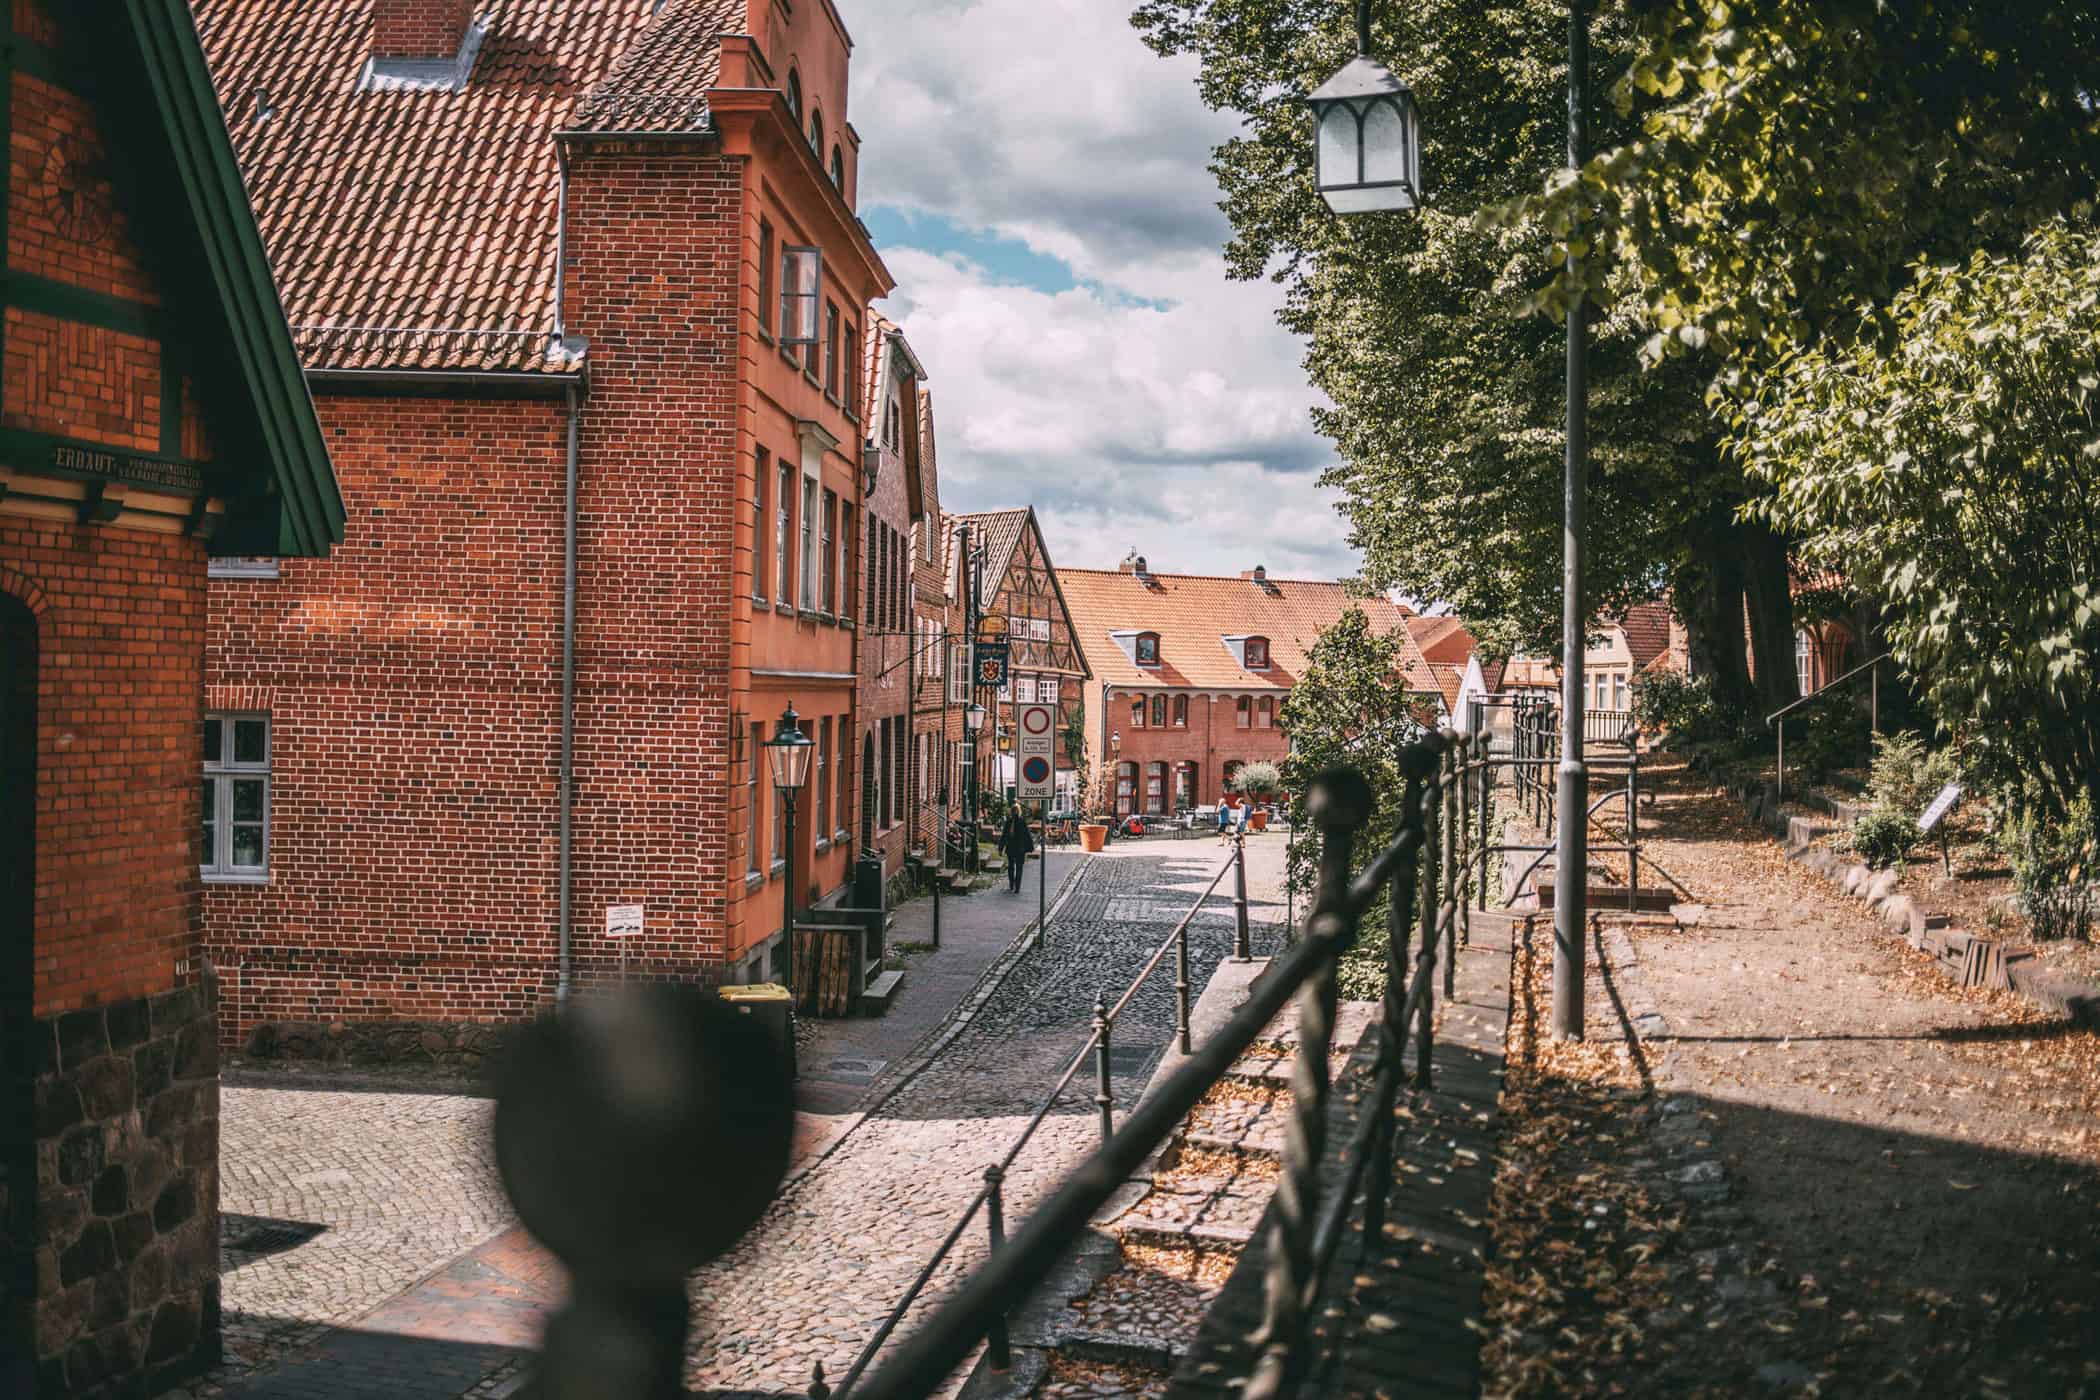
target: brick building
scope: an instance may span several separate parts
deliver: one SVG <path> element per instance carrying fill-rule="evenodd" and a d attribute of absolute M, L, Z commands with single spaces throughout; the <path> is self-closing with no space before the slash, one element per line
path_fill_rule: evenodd
<path fill-rule="evenodd" d="M 867 542 L 861 620 L 859 743 L 861 780 L 858 810 L 860 852 L 879 858 L 885 882 L 901 874 L 907 852 L 919 845 L 912 831 L 918 796 L 912 702 L 919 676 L 939 665 L 922 647 L 918 565 L 923 543 L 938 529 L 939 508 L 924 462 L 930 454 L 930 428 L 922 431 L 926 372 L 900 328 L 871 310 L 866 364 L 864 468 L 872 482 L 865 495 Z"/>
<path fill-rule="evenodd" d="M 322 555 L 341 534 L 341 500 L 183 0 L 90 0 L 61 7 L 17 0 L 0 13 L 8 133 L 4 378 L 0 378 L 0 870 L 0 1394 L 29 1397 L 133 1395 L 164 1388 L 218 1355 L 217 1051 L 211 1023 L 213 983 L 201 954 L 199 844 L 245 842 L 264 818 L 258 788 L 238 774 L 254 756 L 255 731 L 212 727 L 202 715 L 208 561 L 213 555 Z M 200 784 L 199 748 L 235 772 Z"/>
<path fill-rule="evenodd" d="M 951 581 L 950 525 L 940 506 L 935 425 L 931 393 L 922 387 L 918 394 L 917 425 L 920 444 L 920 475 L 928 506 L 928 522 L 912 540 L 915 655 L 921 659 L 912 680 L 912 850 L 940 867 L 953 857 L 942 849 L 949 822 L 959 816 L 961 756 L 965 739 L 963 712 L 970 697 L 968 657 L 959 640 L 962 617 L 961 596 Z"/>
<path fill-rule="evenodd" d="M 1065 569 L 1059 575 L 1078 639 L 1095 678 L 1083 691 L 1089 762 L 1114 764 L 1117 813 L 1165 814 L 1218 802 L 1231 775 L 1245 762 L 1281 762 L 1290 747 L 1277 717 L 1319 634 L 1351 608 L 1362 608 L 1375 628 L 1400 637 L 1407 690 L 1442 701 L 1439 683 L 1405 625 L 1409 612 L 1381 597 L 1354 598 L 1341 583 L 1272 579 L 1259 567 L 1236 578 L 1152 573 L 1142 557 L 1132 556 L 1116 571 Z"/>
<path fill-rule="evenodd" d="M 206 869 L 205 931 L 225 981 L 221 1030 L 228 1043 L 295 1048 L 332 1027 L 369 1053 L 478 1054 L 485 1024 L 515 1018 L 620 966 L 605 910 L 642 904 L 647 932 L 627 946 L 638 975 L 747 981 L 778 974 L 788 850 L 762 747 L 792 703 L 816 749 L 795 838 L 796 902 L 842 888 L 851 870 L 861 485 L 860 310 L 891 284 L 854 212 L 858 140 L 846 119 L 849 38 L 829 0 L 523 0 L 478 10 L 463 0 L 198 0 L 197 20 L 349 504 L 347 539 L 330 559 L 232 572 L 212 583 L 209 710 L 268 727 L 268 846 Z"/>
<path fill-rule="evenodd" d="M 1073 618 L 1032 506 L 952 517 L 950 529 L 968 528 L 977 563 L 978 614 L 1006 619 L 1011 657 L 1008 684 L 995 692 L 979 689 L 974 698 L 989 711 L 980 735 L 977 770 L 982 787 L 1003 793 L 1015 786 L 1015 703 L 1057 703 L 1065 720 L 1060 732 L 1080 721 L 1082 688 L 1093 673 L 1076 638 Z M 1061 744 L 1056 755 L 1057 783 L 1066 804 L 1074 800 L 1080 770 Z M 958 616 L 953 625 L 957 637 L 966 635 L 964 620 Z"/>

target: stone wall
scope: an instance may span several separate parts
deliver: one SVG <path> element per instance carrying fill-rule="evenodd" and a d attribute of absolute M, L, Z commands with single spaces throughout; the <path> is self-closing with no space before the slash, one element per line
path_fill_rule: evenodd
<path fill-rule="evenodd" d="M 150 1394 L 215 1361 L 219 1353 L 218 1208 L 218 1073 L 214 981 L 42 1019 L 35 1025 L 36 1253 L 35 1359 L 39 1395 L 89 1397 Z"/>
<path fill-rule="evenodd" d="M 332 1022 L 264 1022 L 253 1027 L 243 1043 L 243 1054 L 253 1059 L 373 1066 L 406 1064 L 476 1070 L 502 1050 L 515 1025 L 411 1022 L 336 1021 Z"/>

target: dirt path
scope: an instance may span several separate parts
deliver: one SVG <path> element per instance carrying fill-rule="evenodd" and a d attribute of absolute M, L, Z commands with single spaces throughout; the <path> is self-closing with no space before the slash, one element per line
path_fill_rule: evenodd
<path fill-rule="evenodd" d="M 1960 992 L 1855 903 L 1790 861 L 1729 802 L 1678 773 L 1663 774 L 1658 802 L 1642 819 L 1652 855 L 1702 896 L 1706 914 L 1683 932 L 1606 930 L 1592 942 L 1583 1043 L 1546 1039 L 1552 929 L 1543 922 L 1518 943 L 1502 1156 L 1498 1157 L 1484 1361 L 1488 1395 L 2100 1396 L 2100 1035 L 2067 1029 L 2011 995 Z M 1632 1026 L 1654 1010 L 1668 1031 L 1641 1041 Z"/>

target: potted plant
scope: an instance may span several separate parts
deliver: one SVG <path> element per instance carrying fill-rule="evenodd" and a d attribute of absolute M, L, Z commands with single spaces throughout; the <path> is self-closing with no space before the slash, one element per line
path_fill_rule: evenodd
<path fill-rule="evenodd" d="M 1085 816 L 1078 829 L 1083 851 L 1098 852 L 1104 849 L 1109 829 L 1105 815 L 1112 809 L 1116 779 L 1113 767 L 1105 762 L 1096 767 L 1082 786 L 1079 805 Z"/>
<path fill-rule="evenodd" d="M 1243 764 L 1235 773 L 1231 784 L 1232 790 L 1246 797 L 1250 804 L 1249 825 L 1255 831 L 1266 830 L 1268 812 L 1262 804 L 1274 801 L 1274 794 L 1280 790 L 1282 779 L 1278 765 L 1265 761 Z"/>

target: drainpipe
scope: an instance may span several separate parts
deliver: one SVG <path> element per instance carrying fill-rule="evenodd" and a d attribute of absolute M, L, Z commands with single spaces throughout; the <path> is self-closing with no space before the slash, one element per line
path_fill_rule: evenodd
<path fill-rule="evenodd" d="M 556 1004 L 565 1004 L 572 990 L 572 821 L 574 758 L 576 603 L 577 599 L 577 519 L 578 467 L 582 397 L 580 388 L 572 385 L 568 392 L 568 417 L 565 486 L 561 725 L 558 790 L 559 821 L 558 892 L 559 916 L 559 963 Z"/>

